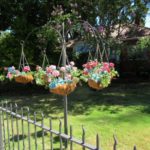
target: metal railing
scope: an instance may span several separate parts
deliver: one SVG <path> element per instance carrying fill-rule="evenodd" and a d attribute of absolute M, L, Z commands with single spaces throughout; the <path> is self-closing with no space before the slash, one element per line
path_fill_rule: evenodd
<path fill-rule="evenodd" d="M 24 108 L 18 109 L 18 107 L 16 104 L 13 108 L 11 104 L 8 107 L 7 103 L 4 105 L 0 106 L 0 150 L 34 150 L 32 149 L 39 150 L 63 150 L 65 149 L 64 144 L 66 139 L 68 142 L 68 150 L 77 150 L 81 149 L 83 150 L 87 149 L 92 150 L 101 150 L 100 145 L 99 139 L 99 135 L 97 133 L 96 137 L 96 141 L 95 145 L 91 145 L 87 143 L 86 142 L 85 134 L 86 134 L 85 130 L 82 126 L 82 139 L 79 140 L 73 136 L 73 130 L 71 125 L 70 127 L 70 133 L 71 134 L 67 135 L 62 132 L 63 128 L 62 127 L 62 122 L 63 121 L 59 120 L 59 126 L 57 131 L 53 127 L 51 118 L 49 118 L 49 127 L 45 126 L 44 123 L 44 115 L 45 114 L 41 113 L 41 120 L 39 121 L 38 117 L 36 112 L 33 116 L 30 115 L 30 111 L 29 108 Z M 115 136 L 114 135 L 114 139 L 113 150 L 117 150 L 117 140 Z M 41 131 L 40 139 L 39 141 L 38 134 L 39 133 L 38 129 L 42 130 Z M 75 144 L 76 145 L 81 147 L 80 148 L 76 148 Z M 133 150 L 136 150 L 136 146 L 134 146 Z M 56 142 L 56 136 L 57 138 L 57 145 Z M 33 137 L 35 138 L 31 138 L 31 136 Z M 31 132 L 34 131 L 34 133 Z"/>

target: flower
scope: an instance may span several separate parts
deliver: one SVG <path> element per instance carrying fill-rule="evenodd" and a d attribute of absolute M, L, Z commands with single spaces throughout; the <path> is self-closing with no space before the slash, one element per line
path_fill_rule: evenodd
<path fill-rule="evenodd" d="M 55 65 L 51 65 L 49 66 L 52 70 L 56 70 L 56 66 Z"/>
<path fill-rule="evenodd" d="M 69 71 L 73 68 L 72 67 L 71 65 L 66 65 L 66 70 Z"/>
<path fill-rule="evenodd" d="M 8 71 L 6 78 L 11 79 L 13 78 L 13 75 L 9 72 Z"/>
<path fill-rule="evenodd" d="M 48 79 L 49 84 L 52 80 L 51 78 L 48 78 Z"/>
<path fill-rule="evenodd" d="M 24 72 L 29 72 L 30 71 L 30 67 L 28 66 L 24 66 L 23 69 Z"/>
<path fill-rule="evenodd" d="M 54 77 L 58 77 L 60 74 L 61 73 L 57 70 L 54 70 L 52 73 L 52 74 Z"/>
<path fill-rule="evenodd" d="M 7 71 L 8 69 L 8 67 L 4 67 L 4 70 Z"/>
<path fill-rule="evenodd" d="M 36 67 L 36 71 L 40 71 L 38 70 L 43 69 L 41 67 L 37 65 Z"/>
<path fill-rule="evenodd" d="M 110 62 L 111 63 L 107 62 L 103 62 L 101 63 L 96 60 L 95 61 L 91 61 L 86 63 L 86 64 L 83 65 L 83 73 L 81 77 L 82 80 L 86 82 L 90 79 L 97 83 L 97 84 L 101 84 L 103 86 L 101 87 L 106 87 L 111 83 L 111 79 L 115 76 L 117 75 L 117 71 L 115 71 L 114 64 Z"/>
<path fill-rule="evenodd" d="M 46 73 L 52 73 L 53 70 L 49 67 L 46 67 Z"/>
<path fill-rule="evenodd" d="M 70 65 L 63 66 L 59 68 L 52 67 L 52 65 L 47 68 L 46 74 L 49 80 L 48 81 L 50 90 L 51 89 L 58 87 L 60 85 L 66 84 L 67 82 L 68 87 L 69 86 L 71 85 L 68 85 L 69 84 L 73 82 L 75 83 L 75 78 L 77 82 L 78 81 L 77 78 L 79 78 L 80 73 L 79 69 L 76 68 L 78 67 L 73 66 L 76 64 L 73 61 L 68 64 Z M 48 71 L 49 70 L 51 71 Z"/>
<path fill-rule="evenodd" d="M 72 77 L 71 74 L 66 74 L 66 75 L 65 79 L 70 80 L 71 80 Z"/>
<path fill-rule="evenodd" d="M 66 70 L 66 68 L 64 67 L 62 67 L 61 66 L 60 71 L 65 72 Z"/>
<path fill-rule="evenodd" d="M 72 60 L 70 63 L 71 66 L 74 66 L 75 64 Z"/>
<path fill-rule="evenodd" d="M 13 65 L 12 67 L 8 67 L 8 72 L 13 73 L 15 72 L 15 67 Z"/>
<path fill-rule="evenodd" d="M 112 68 L 114 68 L 115 64 L 114 66 L 114 63 L 109 63 L 109 66 Z"/>

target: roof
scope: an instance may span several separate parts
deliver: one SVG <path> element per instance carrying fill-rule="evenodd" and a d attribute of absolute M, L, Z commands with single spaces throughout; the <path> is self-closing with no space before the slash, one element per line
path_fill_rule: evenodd
<path fill-rule="evenodd" d="M 123 40 L 132 40 L 139 39 L 141 37 L 150 36 L 150 28 L 142 26 L 138 26 L 134 24 L 130 24 L 128 25 L 123 25 L 120 27 L 120 31 L 119 29 L 119 25 L 116 25 L 113 32 L 111 34 L 112 37 L 116 38 L 118 36 L 121 40 L 125 41 Z M 119 37 L 118 35 L 119 32 Z"/>

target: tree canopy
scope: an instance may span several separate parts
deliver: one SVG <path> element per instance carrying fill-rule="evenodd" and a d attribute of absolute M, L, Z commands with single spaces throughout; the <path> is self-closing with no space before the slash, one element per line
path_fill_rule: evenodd
<path fill-rule="evenodd" d="M 88 0 L 90 1 L 85 0 L 79 1 L 81 0 L 24 0 L 26 1 L 18 0 L 0 0 L 0 31 L 4 31 L 9 29 L 11 31 L 10 35 L 2 36 L 0 42 L 0 48 L 2 52 L 0 55 L 1 59 L 0 61 L 0 65 L 10 65 L 7 61 L 12 59 L 11 63 L 11 64 L 18 60 L 19 54 L 15 54 L 20 52 L 20 48 L 19 41 L 24 40 L 31 31 L 35 30 L 29 37 L 27 45 L 26 52 L 31 62 L 36 63 L 41 52 L 41 50 L 38 44 L 38 39 L 36 30 L 34 29 L 44 26 L 48 22 L 55 20 L 57 23 L 61 23 L 63 21 L 70 23 L 77 19 L 89 21 L 93 26 L 97 27 L 105 39 L 108 39 L 113 31 L 117 25 L 119 30 L 120 25 L 134 23 L 138 25 L 144 25 L 145 16 L 148 10 L 146 6 L 149 1 L 147 0 L 125 0 L 127 1 L 117 0 L 113 1 L 107 0 Z M 53 36 L 49 34 L 49 39 L 53 44 Z M 95 20 L 97 16 L 99 20 L 98 25 Z M 55 49 L 54 44 L 50 49 Z M 18 58 L 14 60 L 13 58 Z"/>

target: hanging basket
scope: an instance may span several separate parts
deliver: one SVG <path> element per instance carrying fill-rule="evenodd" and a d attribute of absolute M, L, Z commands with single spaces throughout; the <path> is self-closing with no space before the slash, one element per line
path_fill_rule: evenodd
<path fill-rule="evenodd" d="M 92 89 L 100 90 L 104 88 L 101 84 L 98 83 L 91 79 L 88 79 L 88 83 L 89 87 L 94 88 Z"/>
<path fill-rule="evenodd" d="M 56 94 L 64 96 L 68 95 L 75 90 L 76 86 L 76 84 L 74 81 L 73 83 L 67 84 L 68 83 L 60 85 L 53 89 L 50 89 L 50 92 Z"/>
<path fill-rule="evenodd" d="M 15 76 L 15 81 L 19 83 L 26 84 L 32 82 L 34 78 L 32 78 L 34 77 L 30 74 L 26 75 L 20 75 L 16 77 Z"/>

